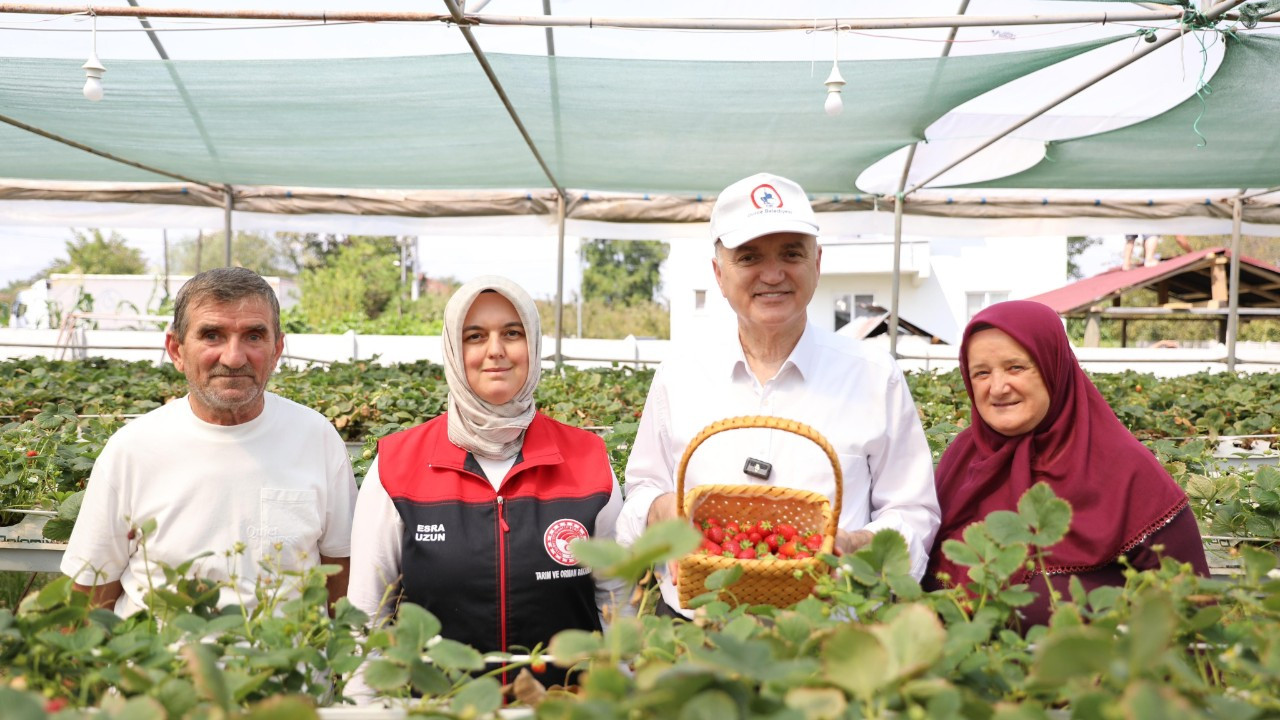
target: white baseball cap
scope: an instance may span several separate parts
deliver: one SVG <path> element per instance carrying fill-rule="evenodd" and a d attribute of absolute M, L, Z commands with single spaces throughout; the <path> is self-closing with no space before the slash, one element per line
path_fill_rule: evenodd
<path fill-rule="evenodd" d="M 733 248 L 764 235 L 787 232 L 804 234 L 817 237 L 818 225 L 807 195 L 798 184 L 788 179 L 768 173 L 759 173 L 731 184 L 720 193 L 712 210 L 710 221 L 712 241 L 720 240 L 726 248 Z"/>

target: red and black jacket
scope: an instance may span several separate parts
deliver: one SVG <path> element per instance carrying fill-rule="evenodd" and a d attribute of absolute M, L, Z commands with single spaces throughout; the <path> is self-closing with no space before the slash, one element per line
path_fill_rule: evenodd
<path fill-rule="evenodd" d="M 600 630 L 594 580 L 588 570 L 576 566 L 566 544 L 583 535 L 595 536 L 596 517 L 610 499 L 613 478 L 602 439 L 537 413 L 527 430 L 519 456 L 496 492 L 471 454 L 448 441 L 446 414 L 417 427 L 388 436 L 379 442 L 378 459 L 381 482 L 403 520 L 402 558 L 403 600 L 423 606 L 442 622 L 442 635 L 484 651 L 515 652 L 546 644 L 554 634 L 565 629 Z"/>

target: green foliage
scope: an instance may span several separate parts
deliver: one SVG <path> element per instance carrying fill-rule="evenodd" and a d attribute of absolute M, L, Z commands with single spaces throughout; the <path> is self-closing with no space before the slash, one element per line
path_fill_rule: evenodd
<path fill-rule="evenodd" d="M 1186 252 L 1179 244 L 1180 239 L 1192 252 L 1204 249 L 1218 247 L 1230 248 L 1232 244 L 1231 235 L 1213 235 L 1211 236 L 1163 236 L 1157 246 L 1157 253 L 1163 259 L 1173 258 Z M 1280 265 L 1280 247 L 1273 238 L 1243 235 L 1240 241 L 1241 255 L 1262 261 L 1274 265 Z"/>
<path fill-rule="evenodd" d="M 109 237 L 104 237 L 100 229 L 92 229 L 85 232 L 72 230 L 73 239 L 66 241 L 67 259 L 55 261 L 40 276 L 52 273 L 115 274 L 140 274 L 146 272 L 146 263 L 140 249 L 128 247 L 126 238 L 113 231 Z"/>
<path fill-rule="evenodd" d="M 583 257 L 587 265 L 583 275 L 583 298 L 600 299 L 609 305 L 631 305 L 656 301 L 661 288 L 659 270 L 669 253 L 668 243 L 657 241 L 620 240 L 595 239 L 585 242 L 582 249 Z"/>
<path fill-rule="evenodd" d="M 348 236 L 324 264 L 304 271 L 300 277 L 302 295 L 300 305 L 310 321 L 320 326 L 354 315 L 375 318 L 382 314 L 399 291 L 399 249 L 395 237 L 376 237 Z"/>
<path fill-rule="evenodd" d="M 630 305 L 612 305 L 603 300 L 591 298 L 584 302 L 581 332 L 578 327 L 576 304 L 566 304 L 563 317 L 565 336 L 604 339 L 621 339 L 626 337 L 670 339 L 670 313 L 667 307 L 657 302 L 640 301 Z M 556 315 L 553 301 L 538 300 L 537 304 L 544 333 L 549 335 L 554 333 Z"/>
<path fill-rule="evenodd" d="M 339 702 L 353 673 L 363 666 L 365 682 L 415 712 L 435 717 L 486 718 L 504 706 L 503 691 L 487 661 L 506 659 L 508 673 L 547 658 L 578 673 L 576 693 L 531 691 L 517 680 L 513 707 L 534 703 L 539 718 L 828 718 L 1042 718 L 1067 707 L 1073 717 L 1267 718 L 1280 712 L 1280 582 L 1270 577 L 1277 558 L 1269 552 L 1246 551 L 1246 572 L 1237 583 L 1200 579 L 1170 560 L 1154 571 L 1126 571 L 1126 585 L 1085 591 L 1078 585 L 1058 602 L 1049 626 L 1015 633 L 1021 595 L 1002 558 L 1036 554 L 1025 538 L 1049 545 L 1060 537 L 1070 510 L 1043 484 L 1026 493 L 1015 511 L 953 546 L 954 553 L 992 571 L 972 586 L 923 593 L 910 575 L 904 539 L 886 530 L 854 555 L 829 559 L 838 571 L 819 575 L 814 595 L 788 608 L 706 603 L 694 623 L 650 614 L 615 618 L 604 633 L 564 630 L 526 660 L 481 652 L 441 637 L 441 622 L 417 605 L 402 605 L 395 625 L 366 627 L 369 618 L 341 600 L 331 618 L 324 610 L 324 568 L 303 574 L 269 573 L 260 584 L 262 606 L 252 613 L 212 605 L 220 587 L 190 574 L 191 563 L 162 570 L 166 581 L 150 593 L 152 611 L 124 619 L 96 609 L 62 577 L 27 597 L 16 612 L 0 609 L 0 697 L 9 716 L 43 718 L 47 707 L 100 708 L 99 717 L 312 717 L 310 706 Z M 575 552 L 598 572 L 633 579 L 640 568 L 678 558 L 695 532 L 679 524 L 656 526 L 629 549 L 604 540 L 574 545 Z M 741 573 L 716 579 L 731 587 Z M 277 592 L 286 583 L 297 585 L 295 594 Z"/>
<path fill-rule="evenodd" d="M 1067 237 L 1067 277 L 1073 279 L 1081 279 L 1084 275 L 1078 261 L 1079 256 L 1092 247 L 1103 243 L 1102 238 L 1077 236 Z"/>
<path fill-rule="evenodd" d="M 0 526 L 11 525 L 22 518 L 4 510 L 20 509 L 65 510 L 63 515 L 50 521 L 55 523 L 52 530 L 59 530 L 59 519 L 67 530 L 78 512 L 78 493 L 84 488 L 94 463 L 107 439 L 122 425 L 116 417 L 78 419 L 71 406 L 47 404 L 24 423 L 7 423 L 0 427 Z"/>
<path fill-rule="evenodd" d="M 305 266 L 307 255 L 304 247 L 289 235 L 280 233 L 272 234 L 253 232 L 235 232 L 232 241 L 232 265 L 248 268 L 264 276 L 291 277 L 298 275 Z M 200 271 L 224 266 L 226 262 L 225 231 L 181 238 L 171 243 L 169 251 L 169 273 L 194 275 Z"/>
<path fill-rule="evenodd" d="M 351 331 L 366 335 L 440 335 L 443 329 L 443 308 L 448 298 L 430 295 L 420 297 L 418 301 L 393 299 L 389 308 L 373 319 L 361 312 L 352 311 L 337 317 L 327 313 L 319 318 L 312 318 L 304 306 L 295 305 L 282 311 L 281 316 L 282 330 L 286 333 L 342 334 Z"/>
<path fill-rule="evenodd" d="M 26 598 L 15 614 L 0 609 L 0 677 L 20 678 L 24 686 L 52 700 L 67 700 L 76 708 L 104 703 L 104 709 L 112 711 L 111 696 L 150 698 L 167 717 L 182 717 L 206 712 L 199 708 L 214 707 L 225 712 L 283 694 L 303 693 L 319 699 L 342 687 L 354 666 L 349 659 L 359 650 L 353 632 L 368 619 L 341 601 L 332 619 L 325 611 L 324 567 L 305 573 L 272 573 L 266 568 L 259 597 L 262 604 L 251 613 L 234 606 L 218 610 L 212 603 L 219 595 L 218 585 L 189 575 L 190 562 L 176 568 L 161 567 L 167 580 L 148 595 L 152 613 L 141 613 L 124 620 L 108 612 L 90 609 L 87 595 L 71 590 L 71 578 L 61 577 Z M 291 593 L 281 593 L 273 588 L 291 586 Z"/>
<path fill-rule="evenodd" d="M 1080 717 L 1260 717 L 1280 714 L 1280 594 L 1275 549 L 1259 538 L 1280 537 L 1280 470 L 1214 457 L 1217 435 L 1276 435 L 1280 375 L 1196 375 L 1169 380 L 1130 372 L 1093 376 L 1121 420 L 1147 443 L 1189 495 L 1200 526 L 1209 534 L 1235 537 L 1214 554 L 1239 567 L 1238 583 L 1195 579 L 1174 562 L 1149 572 L 1128 571 L 1125 588 L 1074 589 L 1055 600 L 1052 625 L 1020 635 L 1016 612 L 1031 600 L 1023 576 L 1069 526 L 1069 509 L 1042 484 L 1029 491 L 1014 510 L 994 513 L 943 550 L 970 571 L 969 588 L 926 593 L 911 576 L 906 543 L 896 532 L 879 533 L 863 551 L 835 560 L 840 573 L 819 578 L 815 595 L 788 609 L 733 607 L 708 597 L 695 624 L 651 615 L 647 594 L 638 618 L 617 617 L 605 634 L 570 631 L 556 636 L 547 650 L 556 661 L 581 670 L 580 695 L 550 694 L 537 710 L 539 717 L 644 718 L 723 716 L 800 717 L 1043 717 L 1048 709 L 1069 706 Z M 477 651 L 439 638 L 438 620 L 405 605 L 397 625 L 352 633 L 367 620 L 347 604 L 331 622 L 322 611 L 322 578 L 296 602 L 281 594 L 281 583 L 263 583 L 260 593 L 272 615 L 215 609 L 216 587 L 189 575 L 189 566 L 169 569 L 151 596 L 153 614 L 126 620 L 87 610 L 60 579 L 38 588 L 17 612 L 0 610 L 0 687 L 21 678 L 31 699 L 64 698 L 76 707 L 101 705 L 104 717 L 201 715 L 226 706 L 234 713 L 266 713 L 299 694 L 330 703 L 373 648 L 381 655 L 368 663 L 369 684 L 413 702 L 424 712 L 458 717 L 497 708 L 502 695 Z M 39 486 L 40 494 L 16 502 L 58 511 L 53 523 L 73 520 L 83 480 L 123 409 L 140 413 L 186 391 L 181 374 L 142 362 L 19 360 L 0 363 L 0 411 L 11 416 L 1 429 L 0 458 L 17 479 L 0 488 Z M 277 372 L 272 389 L 323 412 L 347 438 L 366 441 L 360 469 L 374 456 L 376 438 L 432 418 L 444 409 L 447 393 L 440 367 L 427 363 L 387 366 L 366 362 Z M 547 373 L 538 392 L 539 408 L 560 420 L 602 432 L 620 474 L 652 373 L 623 369 Z M 597 571 L 631 578 L 684 552 L 693 531 L 678 524 L 650 531 L 630 550 L 602 540 L 575 545 L 575 553 Z M 939 453 L 969 420 L 968 400 L 957 372 L 908 375 L 931 445 Z M 731 593 L 742 572 L 722 572 L 707 581 Z M 634 667 L 634 676 L 617 672 L 619 662 Z"/>
<path fill-rule="evenodd" d="M 1275 633 L 1280 616 L 1280 583 L 1266 577 L 1277 561 L 1269 552 L 1250 553 L 1251 572 L 1239 584 L 1200 579 L 1169 560 L 1158 570 L 1128 573 L 1125 587 L 1079 591 L 1060 601 L 1050 624 L 1023 635 L 1012 630 L 1027 594 L 1009 581 L 1035 553 L 1026 538 L 1050 545 L 1062 536 L 1070 510 L 1045 486 L 1037 486 L 1001 522 L 1001 529 L 982 528 L 954 546 L 956 555 L 975 559 L 971 569 L 987 568 L 984 580 L 973 587 L 922 593 L 906 573 L 906 543 L 892 531 L 881 532 L 864 550 L 836 561 L 838 573 L 820 577 L 814 596 L 786 609 L 706 603 L 694 624 L 653 615 L 620 622 L 601 635 L 570 630 L 555 637 L 550 648 L 558 663 L 576 666 L 586 674 L 579 696 L 549 699 L 538 708 L 538 717 L 664 718 L 669 717 L 864 717 L 1043 718 L 1054 708 L 1070 708 L 1073 717 L 1258 717 L 1280 712 L 1280 667 L 1271 663 L 1280 645 Z M 595 569 L 639 565 L 649 548 L 607 550 L 593 560 Z M 616 673 L 619 662 L 634 668 L 633 676 Z M 904 587 L 889 586 L 895 576 Z"/>

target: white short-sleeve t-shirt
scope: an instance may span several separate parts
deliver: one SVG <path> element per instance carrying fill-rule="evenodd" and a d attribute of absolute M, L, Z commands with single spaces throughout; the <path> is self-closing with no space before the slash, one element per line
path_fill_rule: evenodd
<path fill-rule="evenodd" d="M 195 417 L 185 396 L 126 425 L 109 440 L 92 471 L 81 512 L 61 564 L 61 570 L 82 585 L 99 585 L 120 579 L 124 590 L 114 610 L 123 617 L 143 608 L 150 583 L 160 584 L 164 577 L 158 562 L 174 567 L 203 553 L 213 553 L 198 560 L 192 569 L 197 576 L 232 583 L 221 592 L 220 605 L 256 606 L 255 590 L 266 568 L 297 571 L 320 563 L 320 556 L 347 558 L 356 489 L 349 458 L 342 440 L 323 415 L 293 402 L 266 392 L 263 412 L 251 421 L 235 426 L 212 425 Z M 144 538 L 130 530 L 153 518 L 157 522 L 152 536 Z M 286 586 L 297 581 L 285 577 Z"/>

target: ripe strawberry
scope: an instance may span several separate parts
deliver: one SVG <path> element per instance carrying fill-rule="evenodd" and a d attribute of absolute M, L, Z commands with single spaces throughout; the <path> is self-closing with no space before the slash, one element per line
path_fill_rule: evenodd
<path fill-rule="evenodd" d="M 802 549 L 798 549 L 795 555 L 795 559 L 807 559 L 812 557 L 812 554 L 806 550 Z"/>
<path fill-rule="evenodd" d="M 757 559 L 757 554 L 754 548 L 747 547 L 738 551 L 735 557 L 738 559 Z"/>
<path fill-rule="evenodd" d="M 721 526 L 722 524 L 720 518 L 713 516 L 711 516 L 706 518 L 703 522 L 703 526 L 704 528 L 712 526 Z"/>
<path fill-rule="evenodd" d="M 732 559 L 736 557 L 736 553 L 730 548 L 726 547 L 721 554 L 724 557 Z"/>
<path fill-rule="evenodd" d="M 779 546 L 777 553 L 782 559 L 790 559 L 795 557 L 798 551 L 795 540 L 787 541 Z"/>
<path fill-rule="evenodd" d="M 771 552 L 777 552 L 782 542 L 781 537 L 776 533 L 769 533 L 763 538 L 763 542 L 768 546 Z"/>
<path fill-rule="evenodd" d="M 726 535 L 731 536 L 735 535 L 741 531 L 738 523 L 734 521 L 731 521 L 723 525 Z"/>
<path fill-rule="evenodd" d="M 738 532 L 731 537 L 736 542 L 741 542 L 749 539 L 749 535 L 744 532 Z"/>
<path fill-rule="evenodd" d="M 712 526 L 707 528 L 704 533 L 705 538 L 717 544 L 722 544 L 725 539 L 725 533 L 722 527 L 716 526 Z"/>
<path fill-rule="evenodd" d="M 792 525 L 788 523 L 780 523 L 775 528 L 776 532 L 786 540 L 791 540 L 795 538 L 797 534 L 796 528 Z"/>
<path fill-rule="evenodd" d="M 723 547 L 719 544 L 709 539 L 704 539 L 700 548 L 704 553 L 712 555 L 720 555 L 723 551 Z"/>
<path fill-rule="evenodd" d="M 756 525 L 760 532 L 764 535 L 770 534 L 774 529 L 774 524 L 767 520 L 762 520 Z"/>
<path fill-rule="evenodd" d="M 763 538 L 762 534 L 758 530 L 754 530 L 748 533 L 748 538 L 754 543 L 752 544 L 757 544 L 761 542 Z"/>
<path fill-rule="evenodd" d="M 28 450 L 26 453 L 26 457 L 30 458 L 37 457 L 38 455 L 38 451 L 34 450 Z"/>
<path fill-rule="evenodd" d="M 804 545 L 811 551 L 816 552 L 821 548 L 823 540 L 823 536 L 819 534 L 815 533 L 805 538 Z"/>

